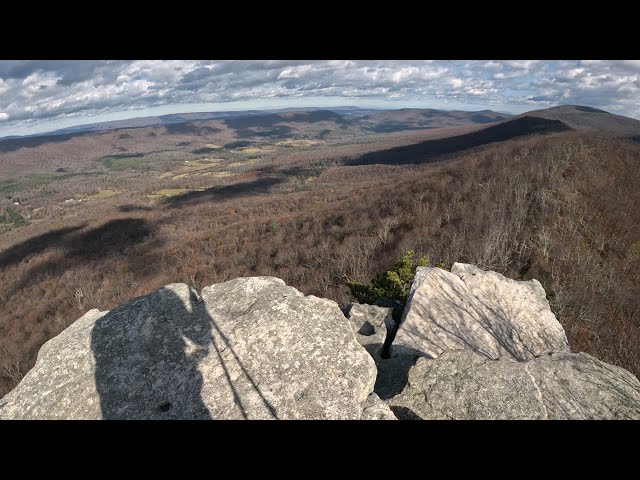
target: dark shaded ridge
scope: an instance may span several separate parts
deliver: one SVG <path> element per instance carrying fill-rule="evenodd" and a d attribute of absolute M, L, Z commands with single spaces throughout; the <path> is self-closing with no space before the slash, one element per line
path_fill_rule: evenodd
<path fill-rule="evenodd" d="M 284 138 L 288 137 L 292 135 L 293 129 L 285 125 L 279 125 L 272 128 L 265 130 L 248 129 L 244 129 L 236 130 L 236 136 L 240 138 L 245 138 L 257 136 L 260 137 L 273 137 Z"/>
<path fill-rule="evenodd" d="M 389 133 L 405 131 L 414 130 L 425 130 L 441 128 L 440 126 L 434 126 L 424 125 L 409 123 L 384 123 L 386 124 L 375 125 L 369 128 L 370 131 L 377 133 Z"/>
<path fill-rule="evenodd" d="M 0 153 L 7 153 L 16 151 L 22 148 L 33 148 L 52 142 L 58 143 L 67 141 L 74 137 L 85 134 L 92 133 L 94 132 L 85 132 L 81 133 L 77 133 L 61 135 L 47 135 L 24 138 L 0 140 Z"/>
<path fill-rule="evenodd" d="M 610 113 L 603 110 L 591 107 L 583 106 L 574 106 L 574 109 L 581 111 L 593 113 Z"/>
<path fill-rule="evenodd" d="M 397 165 L 402 164 L 415 164 L 427 162 L 437 156 L 450 154 L 496 142 L 505 141 L 529 135 L 539 135 L 572 130 L 566 124 L 558 120 L 550 120 L 542 118 L 525 116 L 520 118 L 486 128 L 478 131 L 456 136 L 431 140 L 412 145 L 399 147 L 381 151 L 369 153 L 356 158 L 345 161 L 345 165 L 354 166 L 358 165 L 387 164 Z"/>
<path fill-rule="evenodd" d="M 500 115 L 498 115 L 493 118 L 487 115 L 481 114 L 476 114 L 469 117 L 473 122 L 478 123 L 490 123 L 505 119 L 507 117 Z"/>
<path fill-rule="evenodd" d="M 329 110 L 315 110 L 317 111 L 288 113 L 284 114 L 273 114 L 257 115 L 234 118 L 228 118 L 224 119 L 224 123 L 229 127 L 235 129 L 245 129 L 257 127 L 272 127 L 279 123 L 292 122 L 296 122 L 315 123 L 323 121 L 332 121 L 338 123 L 348 123 L 348 120 L 344 119 L 341 115 Z"/>
<path fill-rule="evenodd" d="M 180 123 L 170 124 L 165 126 L 166 132 L 169 134 L 188 134 L 202 136 L 200 135 L 211 134 L 216 133 L 221 131 L 221 129 L 213 127 L 207 125 L 203 125 L 196 123 L 184 122 L 186 123 Z"/>

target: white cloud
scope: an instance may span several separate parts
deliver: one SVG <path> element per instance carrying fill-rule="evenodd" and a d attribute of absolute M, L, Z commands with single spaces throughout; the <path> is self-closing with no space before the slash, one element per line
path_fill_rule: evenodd
<path fill-rule="evenodd" d="M 297 66 L 285 69 L 279 74 L 277 78 L 278 80 L 283 79 L 296 79 L 301 77 L 307 73 L 311 72 L 313 68 L 311 65 L 303 65 L 301 66 Z"/>
<path fill-rule="evenodd" d="M 526 61 L 358 61 L 350 60 L 328 61 L 144 61 L 0 61 L 0 112 L 4 113 L 0 136 L 9 129 L 41 122 L 122 111 L 143 109 L 160 105 L 181 105 L 267 99 L 295 98 L 300 106 L 305 98 L 326 97 L 342 97 L 346 104 L 352 99 L 397 100 L 405 105 L 428 106 L 430 102 L 442 103 L 448 101 L 477 105 L 481 103 L 503 110 L 533 108 L 563 103 L 585 104 L 640 118 L 640 61 Z"/>
<path fill-rule="evenodd" d="M 575 78 L 582 75 L 585 71 L 585 68 L 576 68 L 568 70 L 567 74 L 569 78 Z"/>
<path fill-rule="evenodd" d="M 488 61 L 481 66 L 484 68 L 494 70 L 499 70 L 503 68 L 502 64 L 498 62 L 494 61 Z"/>
<path fill-rule="evenodd" d="M 629 67 L 636 70 L 636 71 L 640 71 L 640 60 L 623 60 L 622 63 L 624 66 Z"/>
<path fill-rule="evenodd" d="M 391 78 L 394 83 L 399 83 L 408 79 L 413 76 L 419 73 L 421 71 L 416 67 L 409 67 L 401 68 L 392 73 Z"/>
<path fill-rule="evenodd" d="M 504 62 L 506 66 L 512 68 L 512 69 L 525 70 L 529 70 L 530 68 L 538 63 L 538 61 L 534 60 L 518 60 L 514 61 L 508 61 Z"/>

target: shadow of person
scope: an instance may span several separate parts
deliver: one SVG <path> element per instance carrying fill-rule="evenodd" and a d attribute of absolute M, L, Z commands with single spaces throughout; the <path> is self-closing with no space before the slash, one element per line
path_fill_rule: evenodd
<path fill-rule="evenodd" d="M 105 315 L 96 322 L 91 335 L 91 346 L 95 361 L 95 380 L 104 419 L 211 419 L 211 415 L 201 397 L 203 378 L 198 369 L 199 362 L 206 357 L 213 342 L 211 320 L 196 292 L 183 284 L 171 284 L 144 297 L 135 298 Z"/>

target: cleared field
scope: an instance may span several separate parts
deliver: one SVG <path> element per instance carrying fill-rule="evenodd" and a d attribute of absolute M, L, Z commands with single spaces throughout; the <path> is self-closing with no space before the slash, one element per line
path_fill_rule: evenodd
<path fill-rule="evenodd" d="M 0 193 L 5 194 L 10 194 L 46 185 L 54 181 L 61 180 L 81 175 L 84 174 L 76 173 L 31 173 L 22 177 L 14 179 L 0 180 Z"/>
<path fill-rule="evenodd" d="M 245 147 L 235 150 L 243 154 L 251 156 L 264 154 L 273 152 L 275 150 L 271 147 Z"/>
<path fill-rule="evenodd" d="M 124 154 L 110 155 L 102 157 L 98 160 L 106 168 L 113 171 L 121 171 L 126 169 L 140 167 L 144 162 L 144 154 L 140 153 L 133 153 L 131 154 Z"/>
<path fill-rule="evenodd" d="M 98 200 L 112 197 L 121 193 L 123 193 L 117 190 L 108 189 L 104 189 L 106 190 L 101 190 L 95 194 L 87 196 L 84 200 Z"/>
<path fill-rule="evenodd" d="M 232 172 L 226 171 L 223 171 L 219 172 L 206 172 L 200 173 L 197 175 L 202 176 L 211 176 L 215 178 L 223 178 L 235 176 L 236 174 Z"/>
<path fill-rule="evenodd" d="M 203 191 L 205 188 L 198 188 L 194 189 L 165 189 L 159 190 L 151 194 L 146 195 L 147 198 L 154 199 L 165 197 L 172 197 L 195 191 Z"/>
<path fill-rule="evenodd" d="M 220 149 L 224 147 L 212 144 L 209 144 L 204 147 L 193 149 L 191 152 L 194 154 L 206 154 Z"/>
<path fill-rule="evenodd" d="M 203 158 L 205 159 L 191 160 L 186 160 L 184 163 L 189 166 L 193 166 L 212 165 L 218 164 L 224 159 L 216 158 Z"/>
<path fill-rule="evenodd" d="M 286 147 L 308 147 L 318 145 L 324 143 L 316 140 L 294 139 L 289 139 L 291 140 L 287 140 L 281 141 L 276 143 L 276 145 Z"/>
<path fill-rule="evenodd" d="M 257 159 L 248 159 L 246 160 L 233 162 L 223 165 L 227 168 L 232 168 L 245 166 L 249 165 L 253 165 L 255 164 Z"/>

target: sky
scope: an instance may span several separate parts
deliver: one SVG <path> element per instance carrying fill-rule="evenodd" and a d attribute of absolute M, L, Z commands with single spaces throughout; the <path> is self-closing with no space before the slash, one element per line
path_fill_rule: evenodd
<path fill-rule="evenodd" d="M 488 109 L 515 114 L 562 104 L 575 104 L 595 107 L 614 113 L 640 119 L 640 60 L 591 61 L 506 61 L 484 60 L 460 61 L 346 61 L 266 61 L 200 61 L 178 60 L 109 61 L 0 60 L 0 136 L 35 134 L 76 125 L 144 116 L 186 112 L 305 107 L 358 106 L 364 108 L 428 108 L 470 110 Z"/>

